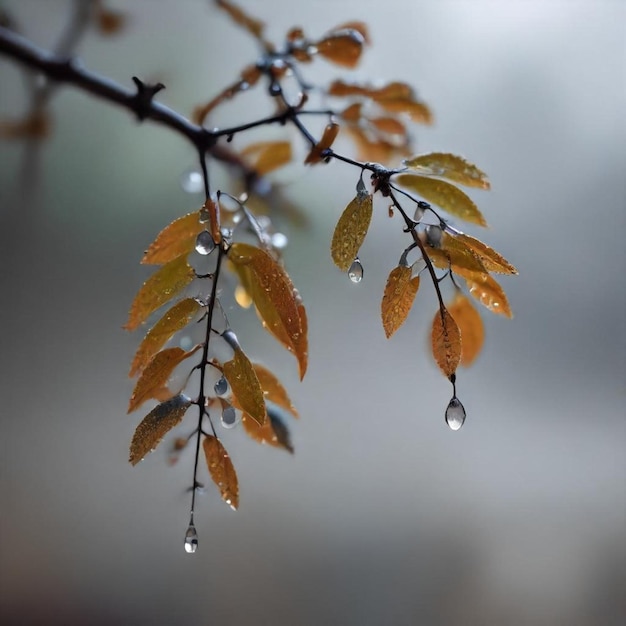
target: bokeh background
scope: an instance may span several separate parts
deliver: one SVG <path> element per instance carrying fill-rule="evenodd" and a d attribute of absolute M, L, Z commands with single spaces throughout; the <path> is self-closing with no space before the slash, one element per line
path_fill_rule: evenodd
<path fill-rule="evenodd" d="M 626 621 L 625 294 L 625 2 L 607 0 L 310 1 L 274 0 L 243 5 L 270 23 L 270 34 L 278 38 L 295 22 L 314 35 L 351 18 L 368 21 L 374 43 L 354 78 L 406 79 L 435 110 L 435 126 L 415 129 L 419 152 L 442 150 L 463 154 L 490 174 L 493 191 L 472 193 L 492 227 L 481 235 L 519 267 L 520 277 L 502 279 L 516 315 L 512 322 L 486 314 L 487 346 L 472 370 L 460 373 L 459 394 L 469 414 L 465 428 L 452 434 L 442 420 L 450 389 L 429 358 L 427 338 L 435 298 L 425 282 L 408 322 L 389 342 L 384 339 L 378 312 L 385 278 L 406 242 L 381 203 L 361 255 L 366 278 L 356 286 L 333 267 L 327 251 L 334 222 L 353 194 L 355 170 L 339 163 L 291 172 L 287 195 L 305 210 L 310 225 L 304 230 L 276 218 L 290 239 L 286 264 L 309 309 L 311 370 L 300 385 L 293 360 L 260 331 L 255 316 L 232 309 L 233 324 L 248 351 L 279 372 L 303 418 L 292 425 L 296 456 L 254 444 L 239 430 L 224 432 L 224 440 L 238 470 L 242 494 L 240 511 L 232 513 L 210 486 L 196 517 L 201 546 L 194 557 L 184 553 L 182 541 L 188 518 L 191 454 L 170 469 L 163 448 L 134 469 L 127 462 L 128 442 L 141 415 L 125 415 L 132 384 L 125 374 L 140 337 L 121 331 L 129 302 L 148 272 L 137 263 L 143 250 L 166 223 L 199 205 L 200 197 L 183 192 L 179 177 L 195 163 L 191 149 L 180 137 L 152 124 L 138 125 L 127 113 L 70 88 L 59 89 L 51 103 L 55 132 L 42 146 L 0 142 L 1 493 L 0 614 L 5 624 L 407 624 L 618 625 Z M 168 85 L 158 99 L 184 113 L 211 96 L 256 55 L 255 45 L 203 0 L 109 2 L 130 15 L 125 33 L 109 39 L 91 31 L 77 49 L 86 66 L 129 86 L 131 74 Z M 2 4 L 35 43 L 53 48 L 73 6 L 62 0 L 5 0 Z M 0 57 L 0 117 L 15 117 L 26 109 L 28 98 L 20 70 Z M 223 113 L 225 121 L 251 119 L 260 112 L 265 96 L 253 93 Z M 320 61 L 309 69 L 309 76 L 325 80 L 340 72 Z"/>

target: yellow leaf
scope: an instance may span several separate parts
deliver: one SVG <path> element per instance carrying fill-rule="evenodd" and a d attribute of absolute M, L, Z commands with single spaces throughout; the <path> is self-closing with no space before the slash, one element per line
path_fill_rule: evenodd
<path fill-rule="evenodd" d="M 265 423 L 267 416 L 263 391 L 254 368 L 241 348 L 236 348 L 234 354 L 234 358 L 223 364 L 223 373 L 229 384 L 238 406 L 261 425 Z"/>
<path fill-rule="evenodd" d="M 181 362 L 195 353 L 201 346 L 199 345 L 187 352 L 178 347 L 169 348 L 157 353 L 148 364 L 142 372 L 134 388 L 129 404 L 128 413 L 134 411 L 146 401 L 159 395 L 174 370 Z"/>
<path fill-rule="evenodd" d="M 272 372 L 260 364 L 254 363 L 253 366 L 263 392 L 265 398 L 290 412 L 294 417 L 298 417 L 297 411 L 293 405 L 286 391 L 280 382 Z"/>
<path fill-rule="evenodd" d="M 187 262 L 187 252 L 166 264 L 158 270 L 145 282 L 136 295 L 130 307 L 128 320 L 124 328 L 130 331 L 134 330 L 154 312 L 175 296 L 194 280 L 195 276 L 194 270 Z"/>
<path fill-rule="evenodd" d="M 315 44 L 318 53 L 328 60 L 338 65 L 349 68 L 354 68 L 358 64 L 363 48 L 365 41 L 363 36 L 358 30 L 352 29 L 335 31 L 322 39 Z"/>
<path fill-rule="evenodd" d="M 244 430 L 251 438 L 259 443 L 273 446 L 283 448 L 293 453 L 294 449 L 290 438 L 289 431 L 278 415 L 277 411 L 270 405 L 268 408 L 268 416 L 269 418 L 263 426 L 259 426 L 250 416 L 244 413 L 242 419 Z"/>
<path fill-rule="evenodd" d="M 458 325 L 461 335 L 462 351 L 461 356 L 460 365 L 467 367 L 471 365 L 481 351 L 484 340 L 484 330 L 481 318 L 478 312 L 472 305 L 468 298 L 458 291 L 455 299 L 447 307 L 451 315 Z"/>
<path fill-rule="evenodd" d="M 357 255 L 369 228 L 373 210 L 372 194 L 358 193 L 356 197 L 348 204 L 341 216 L 335 228 L 331 245 L 331 255 L 334 262 L 342 271 L 347 271 Z"/>
<path fill-rule="evenodd" d="M 157 323 L 147 333 L 141 343 L 136 353 L 131 366 L 129 376 L 133 377 L 143 370 L 148 363 L 152 358 L 175 333 L 185 327 L 196 314 L 200 307 L 199 302 L 192 298 L 187 298 L 182 300 L 169 309 Z"/>
<path fill-rule="evenodd" d="M 411 278 L 411 268 L 406 266 L 400 265 L 392 270 L 388 277 L 381 305 L 381 313 L 382 321 L 385 332 L 387 338 L 391 337 L 405 321 L 410 310 L 419 287 L 420 280 L 418 276 Z"/>
<path fill-rule="evenodd" d="M 451 236 L 446 233 L 442 233 L 441 248 L 428 247 L 428 254 L 435 266 L 442 269 L 448 269 L 449 266 L 453 271 L 461 276 L 472 278 L 488 273 L 486 269 L 483 265 L 481 261 L 463 242 L 459 242 L 455 237 Z"/>
<path fill-rule="evenodd" d="M 237 475 L 231 460 L 227 452 L 220 441 L 215 437 L 211 435 L 207 435 L 203 442 L 203 447 L 210 475 L 213 481 L 219 489 L 222 499 L 235 510 L 239 507 L 239 492 Z"/>
<path fill-rule="evenodd" d="M 156 406 L 141 422 L 135 431 L 130 448 L 130 464 L 135 465 L 157 446 L 165 435 L 182 420 L 183 415 L 191 404 L 191 400 L 180 394 Z"/>
<path fill-rule="evenodd" d="M 471 199 L 462 191 L 452 184 L 439 180 L 411 174 L 401 174 L 394 180 L 400 185 L 416 192 L 427 201 L 437 205 L 456 217 L 483 226 L 487 225 L 485 219 Z"/>
<path fill-rule="evenodd" d="M 258 142 L 249 145 L 241 151 L 242 156 L 249 157 L 252 161 L 253 166 L 257 173 L 262 176 L 289 163 L 292 157 L 291 143 L 288 141 L 273 141 L 269 142 Z"/>
<path fill-rule="evenodd" d="M 168 263 L 184 254 L 190 253 L 194 248 L 197 235 L 203 228 L 199 221 L 199 212 L 195 211 L 179 218 L 173 221 L 161 231 L 145 253 L 141 261 L 142 264 L 162 265 Z"/>
<path fill-rule="evenodd" d="M 468 288 L 471 295 L 475 298 L 489 310 L 494 313 L 503 315 L 512 319 L 513 315 L 504 291 L 494 278 L 489 275 L 484 275 L 472 278 L 464 277 Z"/>
<path fill-rule="evenodd" d="M 395 98 L 376 100 L 380 107 L 386 111 L 392 113 L 406 113 L 415 123 L 431 124 L 433 120 L 432 113 L 427 105 L 419 101 L 411 99 Z"/>
<path fill-rule="evenodd" d="M 479 257 L 484 266 L 488 271 L 505 274 L 518 274 L 518 270 L 497 252 L 481 241 L 463 233 L 460 233 L 454 237 L 464 243 Z"/>
<path fill-rule="evenodd" d="M 305 164 L 314 164 L 320 162 L 323 158 L 322 153 L 331 147 L 339 131 L 339 125 L 333 122 L 332 122 L 326 126 L 321 139 L 311 150 L 305 160 Z"/>
<path fill-rule="evenodd" d="M 490 189 L 490 184 L 485 173 L 461 157 L 452 154 L 444 153 L 432 153 L 413 157 L 404 161 L 404 164 L 409 168 L 418 170 L 423 174 L 427 176 L 436 176 L 445 178 L 467 186 L 485 189 Z"/>
<path fill-rule="evenodd" d="M 296 356 L 299 366 L 300 378 L 303 378 L 307 367 L 308 353 L 307 320 L 305 311 L 298 293 L 284 269 L 268 252 L 245 243 L 234 243 L 229 250 L 228 256 L 236 271 L 244 288 L 252 299 L 264 326 L 290 351 Z"/>
<path fill-rule="evenodd" d="M 439 367 L 447 378 L 454 374 L 461 358 L 461 336 L 459 328 L 455 321 L 447 310 L 445 308 L 438 310 L 435 315 L 432 326 L 432 348 L 434 357 Z"/>
<path fill-rule="evenodd" d="M 391 117 L 379 117 L 370 119 L 369 122 L 379 131 L 388 134 L 406 136 L 406 127 L 398 119 Z"/>

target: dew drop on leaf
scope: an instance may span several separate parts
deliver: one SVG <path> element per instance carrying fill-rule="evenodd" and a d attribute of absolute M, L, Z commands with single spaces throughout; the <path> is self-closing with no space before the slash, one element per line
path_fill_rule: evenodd
<path fill-rule="evenodd" d="M 195 169 L 189 169 L 182 174 L 180 178 L 180 185 L 184 192 L 192 194 L 199 193 L 203 190 L 203 178 L 201 173 Z"/>
<path fill-rule="evenodd" d="M 459 430 L 463 425 L 466 417 L 466 413 L 464 407 L 456 396 L 453 396 L 446 410 L 445 416 L 446 422 L 453 431 Z"/>
<path fill-rule="evenodd" d="M 350 279 L 353 283 L 360 283 L 363 278 L 363 267 L 358 257 L 357 256 L 352 263 L 348 271 L 348 275 Z"/>
<path fill-rule="evenodd" d="M 216 395 L 221 396 L 225 394 L 228 390 L 228 383 L 224 376 L 223 376 L 215 383 L 214 388 Z"/>
<path fill-rule="evenodd" d="M 207 255 L 211 253 L 215 248 L 215 243 L 210 233 L 206 230 L 199 233 L 196 239 L 195 249 L 199 254 L 203 255 Z"/>
<path fill-rule="evenodd" d="M 195 553 L 198 547 L 198 537 L 196 529 L 192 521 L 187 530 L 185 535 L 184 546 L 185 552 L 190 554 Z"/>
<path fill-rule="evenodd" d="M 221 420 L 223 427 L 230 429 L 236 427 L 240 420 L 234 408 L 230 405 L 225 405 L 222 411 Z"/>
<path fill-rule="evenodd" d="M 285 234 L 278 232 L 272 235 L 271 240 L 272 247 L 277 250 L 281 250 L 285 249 L 288 243 L 288 239 Z"/>

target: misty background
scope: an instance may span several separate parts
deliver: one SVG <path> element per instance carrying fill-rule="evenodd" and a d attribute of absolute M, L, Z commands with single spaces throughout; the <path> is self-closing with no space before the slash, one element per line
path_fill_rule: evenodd
<path fill-rule="evenodd" d="M 269 36 L 279 41 L 288 28 L 299 23 L 312 38 L 349 19 L 368 22 L 373 40 L 353 78 L 408 81 L 433 109 L 436 122 L 429 128 L 414 126 L 417 150 L 460 153 L 489 174 L 492 192 L 469 191 L 490 224 L 488 231 L 467 227 L 517 265 L 521 276 L 501 279 L 516 317 L 510 321 L 485 312 L 486 344 L 474 367 L 459 372 L 458 392 L 469 416 L 461 432 L 450 432 L 443 419 L 451 388 L 429 357 L 428 334 L 436 304 L 432 287 L 424 280 L 408 321 L 390 341 L 385 340 L 378 313 L 386 276 L 409 241 L 380 200 L 361 256 L 365 280 L 356 286 L 332 264 L 328 248 L 336 219 L 354 194 L 357 171 L 340 163 L 290 170 L 286 192 L 310 219 L 306 230 L 275 218 L 291 242 L 285 254 L 288 269 L 307 306 L 310 320 L 310 369 L 303 383 L 298 382 L 295 360 L 262 331 L 253 313 L 227 309 L 246 351 L 279 373 L 302 417 L 290 423 L 297 454 L 258 446 L 239 429 L 222 433 L 240 480 L 241 509 L 233 514 L 209 483 L 195 515 L 200 547 L 193 557 L 183 552 L 193 458 L 190 450 L 174 468 L 167 465 L 166 443 L 134 469 L 128 462 L 128 443 L 144 412 L 125 415 L 133 383 L 125 374 L 142 335 L 123 332 L 128 305 L 150 270 L 138 264 L 143 251 L 165 223 L 200 206 L 201 196 L 183 192 L 179 181 L 196 158 L 182 137 L 151 123 L 139 125 L 127 112 L 65 86 L 52 99 L 53 135 L 35 151 L 18 142 L 0 142 L 0 396 L 3 400 L 0 440 L 0 613 L 5 624 L 411 624 L 618 625 L 626 620 L 625 256 L 626 6 L 622 1 L 322 1 L 248 1 L 241 4 L 269 23 Z M 157 99 L 186 115 L 232 80 L 256 55 L 255 43 L 203 0 L 107 2 L 130 15 L 126 30 L 114 38 L 88 33 L 77 52 L 87 67 L 130 87 L 132 75 L 168 85 Z M 27 36 L 48 50 L 54 46 L 73 6 L 63 0 L 4 0 Z M 28 99 L 20 69 L 0 55 L 0 119 L 24 113 Z M 257 118 L 267 98 L 259 89 L 220 114 L 219 124 Z M 321 60 L 304 69 L 311 80 L 324 81 L 343 73 Z M 231 183 L 217 167 L 213 178 L 226 190 Z M 253 137 L 284 138 L 279 128 Z M 341 140 L 337 148 L 347 154 L 353 146 Z"/>

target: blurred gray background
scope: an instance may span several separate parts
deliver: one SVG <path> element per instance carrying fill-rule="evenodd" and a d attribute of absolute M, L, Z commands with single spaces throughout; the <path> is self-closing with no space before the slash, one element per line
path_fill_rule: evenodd
<path fill-rule="evenodd" d="M 472 369 L 460 372 L 458 390 L 469 417 L 459 433 L 449 432 L 442 417 L 451 389 L 429 358 L 427 336 L 436 302 L 426 281 L 407 324 L 387 342 L 379 321 L 379 305 L 385 279 L 407 242 L 381 202 L 361 256 L 367 275 L 355 286 L 333 266 L 327 250 L 335 220 L 354 193 L 355 170 L 339 163 L 294 172 L 287 192 L 309 215 L 308 231 L 282 224 L 290 239 L 286 262 L 310 315 L 310 371 L 299 384 L 294 360 L 261 331 L 253 314 L 232 310 L 233 324 L 249 352 L 279 372 L 303 418 L 292 424 L 296 456 L 256 445 L 238 429 L 223 436 L 240 476 L 241 508 L 233 514 L 210 486 L 196 515 L 201 547 L 193 557 L 183 552 L 182 539 L 187 524 L 192 454 L 170 469 L 163 447 L 134 469 L 127 462 L 128 443 L 141 414 L 125 415 L 132 384 L 125 374 L 140 337 L 121 331 L 130 301 L 149 271 L 138 264 L 142 252 L 165 223 L 199 206 L 200 197 L 182 192 L 179 176 L 195 163 L 191 149 L 179 136 L 149 123 L 139 126 L 127 113 L 68 87 L 58 91 L 52 102 L 54 135 L 34 152 L 21 143 L 0 143 L 1 391 L 1 503 L 0 610 L 5 624 L 514 624 L 618 625 L 626 621 L 625 358 L 625 44 L 626 4 L 620 1 L 311 1 L 274 0 L 243 5 L 272 24 L 269 33 L 277 39 L 295 22 L 315 36 L 350 18 L 369 22 L 374 43 L 353 77 L 407 80 L 415 86 L 437 115 L 433 128 L 415 128 L 418 152 L 441 150 L 463 154 L 490 174 L 492 192 L 471 192 L 490 224 L 489 232 L 467 229 L 492 244 L 520 268 L 520 277 L 502 279 L 516 317 L 511 321 L 484 314 L 487 336 L 484 352 Z M 124 34 L 110 39 L 90 32 L 77 50 L 87 66 L 129 86 L 131 74 L 168 85 L 158 99 L 186 114 L 228 82 L 257 52 L 247 37 L 200 0 L 109 2 L 131 16 Z M 72 5 L 62 0 L 4 0 L 29 37 L 47 49 L 55 45 Z M 0 117 L 16 117 L 28 102 L 20 71 L 0 56 Z M 256 117 L 264 94 L 251 94 L 224 114 L 224 121 Z M 323 80 L 341 73 L 319 60 L 306 75 Z"/>

